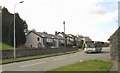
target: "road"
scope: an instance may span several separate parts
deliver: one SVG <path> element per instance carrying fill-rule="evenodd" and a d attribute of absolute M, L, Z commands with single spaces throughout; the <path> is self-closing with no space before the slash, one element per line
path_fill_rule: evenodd
<path fill-rule="evenodd" d="M 84 51 L 79 52 L 71 54 L 64 55 L 52 57 L 45 58 L 41 59 L 37 59 L 33 60 L 20 62 L 8 64 L 4 64 L 2 67 L 2 70 L 5 71 L 45 71 L 49 70 L 63 66 L 75 63 L 76 62 L 80 62 L 85 60 L 94 59 L 104 59 L 102 60 L 106 59 L 106 60 L 110 58 L 109 51 L 111 50 L 108 48 L 103 48 L 102 52 L 101 53 L 97 53 L 89 54 L 84 53 Z"/>

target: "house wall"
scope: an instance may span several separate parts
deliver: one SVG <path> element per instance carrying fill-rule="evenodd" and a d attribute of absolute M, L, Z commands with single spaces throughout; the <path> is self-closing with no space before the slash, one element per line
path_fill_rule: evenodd
<path fill-rule="evenodd" d="M 61 39 L 59 39 L 58 42 L 59 47 L 64 47 L 65 43 L 65 40 Z"/>
<path fill-rule="evenodd" d="M 55 45 L 54 47 L 57 48 L 59 47 L 59 43 L 58 39 L 54 39 L 55 43 L 54 41 Z"/>
<path fill-rule="evenodd" d="M 117 59 L 118 61 L 118 69 L 119 73 L 120 73 L 120 26 L 115 33 L 110 37 L 110 55 L 112 59 Z"/>
<path fill-rule="evenodd" d="M 115 39 L 111 39 L 110 44 L 110 54 L 111 58 L 116 59 L 118 59 L 118 38 L 114 36 L 113 38 Z"/>
<path fill-rule="evenodd" d="M 41 43 L 41 47 L 44 47 L 43 42 L 43 38 L 42 38 L 39 36 L 35 34 L 32 32 L 26 36 L 26 41 L 25 46 L 28 47 L 33 47 L 38 48 L 38 43 L 40 42 Z M 36 39 L 39 37 L 39 41 Z"/>
<path fill-rule="evenodd" d="M 119 56 L 120 44 L 120 28 L 118 28 L 114 34 L 110 37 L 110 56 L 114 59 L 119 59 L 120 61 L 120 58 L 117 56 Z"/>
<path fill-rule="evenodd" d="M 53 38 L 44 37 L 43 40 L 44 49 L 45 48 L 51 48 L 53 46 L 54 42 L 53 43 Z"/>

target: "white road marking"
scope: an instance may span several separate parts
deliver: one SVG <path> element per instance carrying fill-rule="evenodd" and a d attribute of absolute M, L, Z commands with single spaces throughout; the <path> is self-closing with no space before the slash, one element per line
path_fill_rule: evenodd
<path fill-rule="evenodd" d="M 83 60 L 80 60 L 80 62 L 83 62 Z"/>
<path fill-rule="evenodd" d="M 19 66 L 22 67 L 26 67 L 36 65 L 44 63 L 47 63 L 45 62 L 40 62 L 36 63 L 27 65 Z"/>
<path fill-rule="evenodd" d="M 6 70 L 0 70 L 0 73 L 1 73 Z"/>
<path fill-rule="evenodd" d="M 58 59 L 56 59 L 51 60 L 54 61 Z"/>
<path fill-rule="evenodd" d="M 2 70 L 2 66 L 0 66 L 0 73 L 3 71 L 5 70 Z"/>
<path fill-rule="evenodd" d="M 66 58 L 67 57 L 64 57 L 60 58 L 54 59 L 51 61 L 62 60 Z"/>
<path fill-rule="evenodd" d="M 68 57 L 74 57 L 78 55 L 72 55 Z"/>

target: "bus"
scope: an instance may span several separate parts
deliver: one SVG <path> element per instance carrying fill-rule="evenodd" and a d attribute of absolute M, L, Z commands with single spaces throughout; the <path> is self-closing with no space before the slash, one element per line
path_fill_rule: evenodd
<path fill-rule="evenodd" d="M 102 43 L 101 42 L 91 41 L 87 41 L 86 43 L 85 41 L 84 48 L 85 53 L 97 53 L 102 51 Z"/>

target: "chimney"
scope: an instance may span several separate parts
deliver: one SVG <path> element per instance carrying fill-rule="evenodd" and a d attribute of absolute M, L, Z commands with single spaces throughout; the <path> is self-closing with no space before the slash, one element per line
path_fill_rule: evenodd
<path fill-rule="evenodd" d="M 43 33 L 47 34 L 48 33 L 44 31 Z"/>
<path fill-rule="evenodd" d="M 58 33 L 59 32 L 55 31 L 55 35 L 58 35 Z"/>

